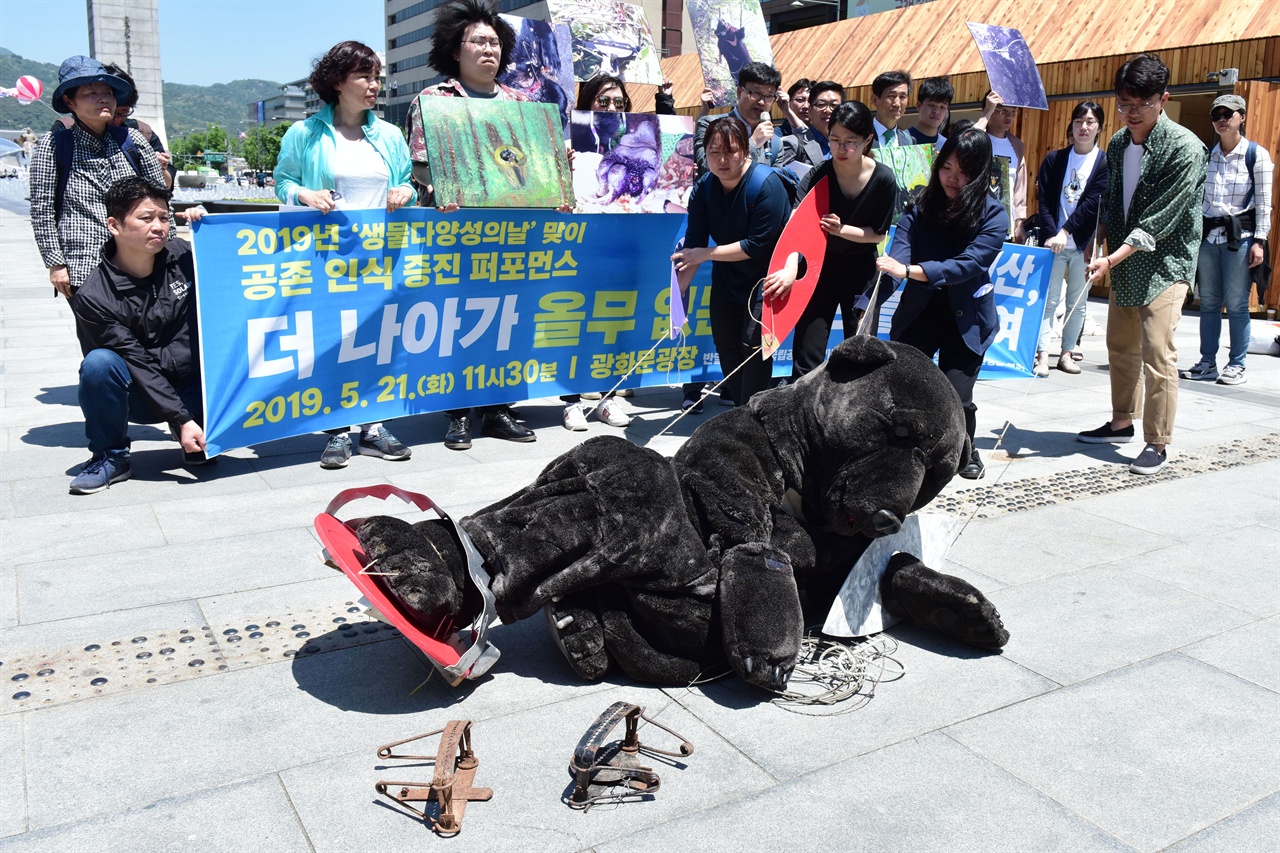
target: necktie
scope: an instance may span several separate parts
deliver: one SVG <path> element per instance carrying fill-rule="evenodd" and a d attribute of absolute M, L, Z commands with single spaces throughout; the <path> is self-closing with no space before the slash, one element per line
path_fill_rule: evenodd
<path fill-rule="evenodd" d="M 898 145 L 896 134 L 893 129 L 887 129 L 883 135 L 883 145 L 887 147 Z"/>

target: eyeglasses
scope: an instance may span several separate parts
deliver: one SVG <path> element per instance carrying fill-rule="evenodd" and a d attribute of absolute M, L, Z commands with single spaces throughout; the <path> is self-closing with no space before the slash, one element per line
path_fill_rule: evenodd
<path fill-rule="evenodd" d="M 829 148 L 843 150 L 857 149 L 866 145 L 867 139 L 856 139 L 847 141 L 843 141 L 832 139 L 828 139 Z"/>
<path fill-rule="evenodd" d="M 1145 112 L 1156 106 L 1156 102 L 1128 103 L 1117 102 L 1116 109 L 1120 114 L 1125 115 Z"/>
<path fill-rule="evenodd" d="M 479 37 L 474 37 L 469 39 L 465 39 L 464 43 L 472 46 L 478 50 L 483 50 L 486 46 L 500 52 L 502 47 L 502 43 L 500 39 L 496 37 L 491 38 Z"/>
<path fill-rule="evenodd" d="M 835 101 L 827 101 L 823 102 L 815 102 L 811 104 L 811 110 L 833 111 L 840 106 L 841 102 Z"/>
<path fill-rule="evenodd" d="M 760 103 L 769 104 L 774 102 L 778 99 L 776 92 L 767 94 L 758 92 L 745 87 L 741 87 L 743 92 L 752 100 Z"/>
<path fill-rule="evenodd" d="M 1223 121 L 1229 121 L 1235 113 L 1234 111 L 1226 110 L 1217 110 L 1211 113 L 1211 122 L 1216 123 Z"/>
<path fill-rule="evenodd" d="M 595 99 L 595 104 L 597 107 L 606 108 L 613 106 L 616 110 L 621 111 L 625 110 L 626 106 L 626 102 L 624 98 L 620 97 L 614 97 L 602 96 Z"/>
<path fill-rule="evenodd" d="M 1005 107 L 997 107 L 994 112 L 1011 119 L 1017 116 L 1017 107 Z"/>

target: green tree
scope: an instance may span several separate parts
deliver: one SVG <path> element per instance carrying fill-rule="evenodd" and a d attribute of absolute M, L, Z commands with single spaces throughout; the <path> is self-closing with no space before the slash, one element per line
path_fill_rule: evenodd
<path fill-rule="evenodd" d="M 243 147 L 243 155 L 250 168 L 261 171 L 274 171 L 279 154 L 281 141 L 291 123 L 285 122 L 269 127 L 256 127 L 247 132 Z"/>

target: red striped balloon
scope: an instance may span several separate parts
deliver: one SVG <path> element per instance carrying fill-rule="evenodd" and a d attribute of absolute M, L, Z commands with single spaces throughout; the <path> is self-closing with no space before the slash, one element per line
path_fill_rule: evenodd
<path fill-rule="evenodd" d="M 24 75 L 17 80 L 16 85 L 16 96 L 20 103 L 28 104 L 41 98 L 43 91 L 43 85 L 41 81 L 34 76 Z"/>

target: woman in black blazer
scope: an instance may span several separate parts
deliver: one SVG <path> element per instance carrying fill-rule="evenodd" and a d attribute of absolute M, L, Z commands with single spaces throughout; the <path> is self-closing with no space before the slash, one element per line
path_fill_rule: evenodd
<path fill-rule="evenodd" d="M 948 138 L 935 160 L 930 180 L 915 206 L 900 218 L 888 255 L 878 258 L 875 267 L 906 284 L 891 324 L 890 339 L 915 346 L 938 363 L 959 396 L 964 409 L 967 431 L 972 445 L 977 418 L 972 391 L 986 351 L 996 337 L 998 322 L 989 270 L 998 257 L 1010 225 L 1006 209 L 986 192 L 992 167 L 992 146 L 985 131 L 970 128 Z M 965 479 L 979 479 L 985 471 L 976 448 L 958 474 Z"/>
<path fill-rule="evenodd" d="M 1108 171 L 1105 151 L 1097 146 L 1104 115 L 1101 106 L 1087 100 L 1075 108 L 1067 134 L 1072 144 L 1049 153 L 1043 161 L 1037 179 L 1038 211 L 1032 221 L 1043 245 L 1055 252 L 1034 369 L 1036 376 L 1048 376 L 1048 350 L 1055 312 L 1062 294 L 1062 281 L 1066 279 L 1066 307 L 1058 369 L 1070 374 L 1079 374 L 1075 347 L 1084 323 L 1087 295 L 1086 268 L 1093 252 L 1100 201 L 1106 186 Z"/>

